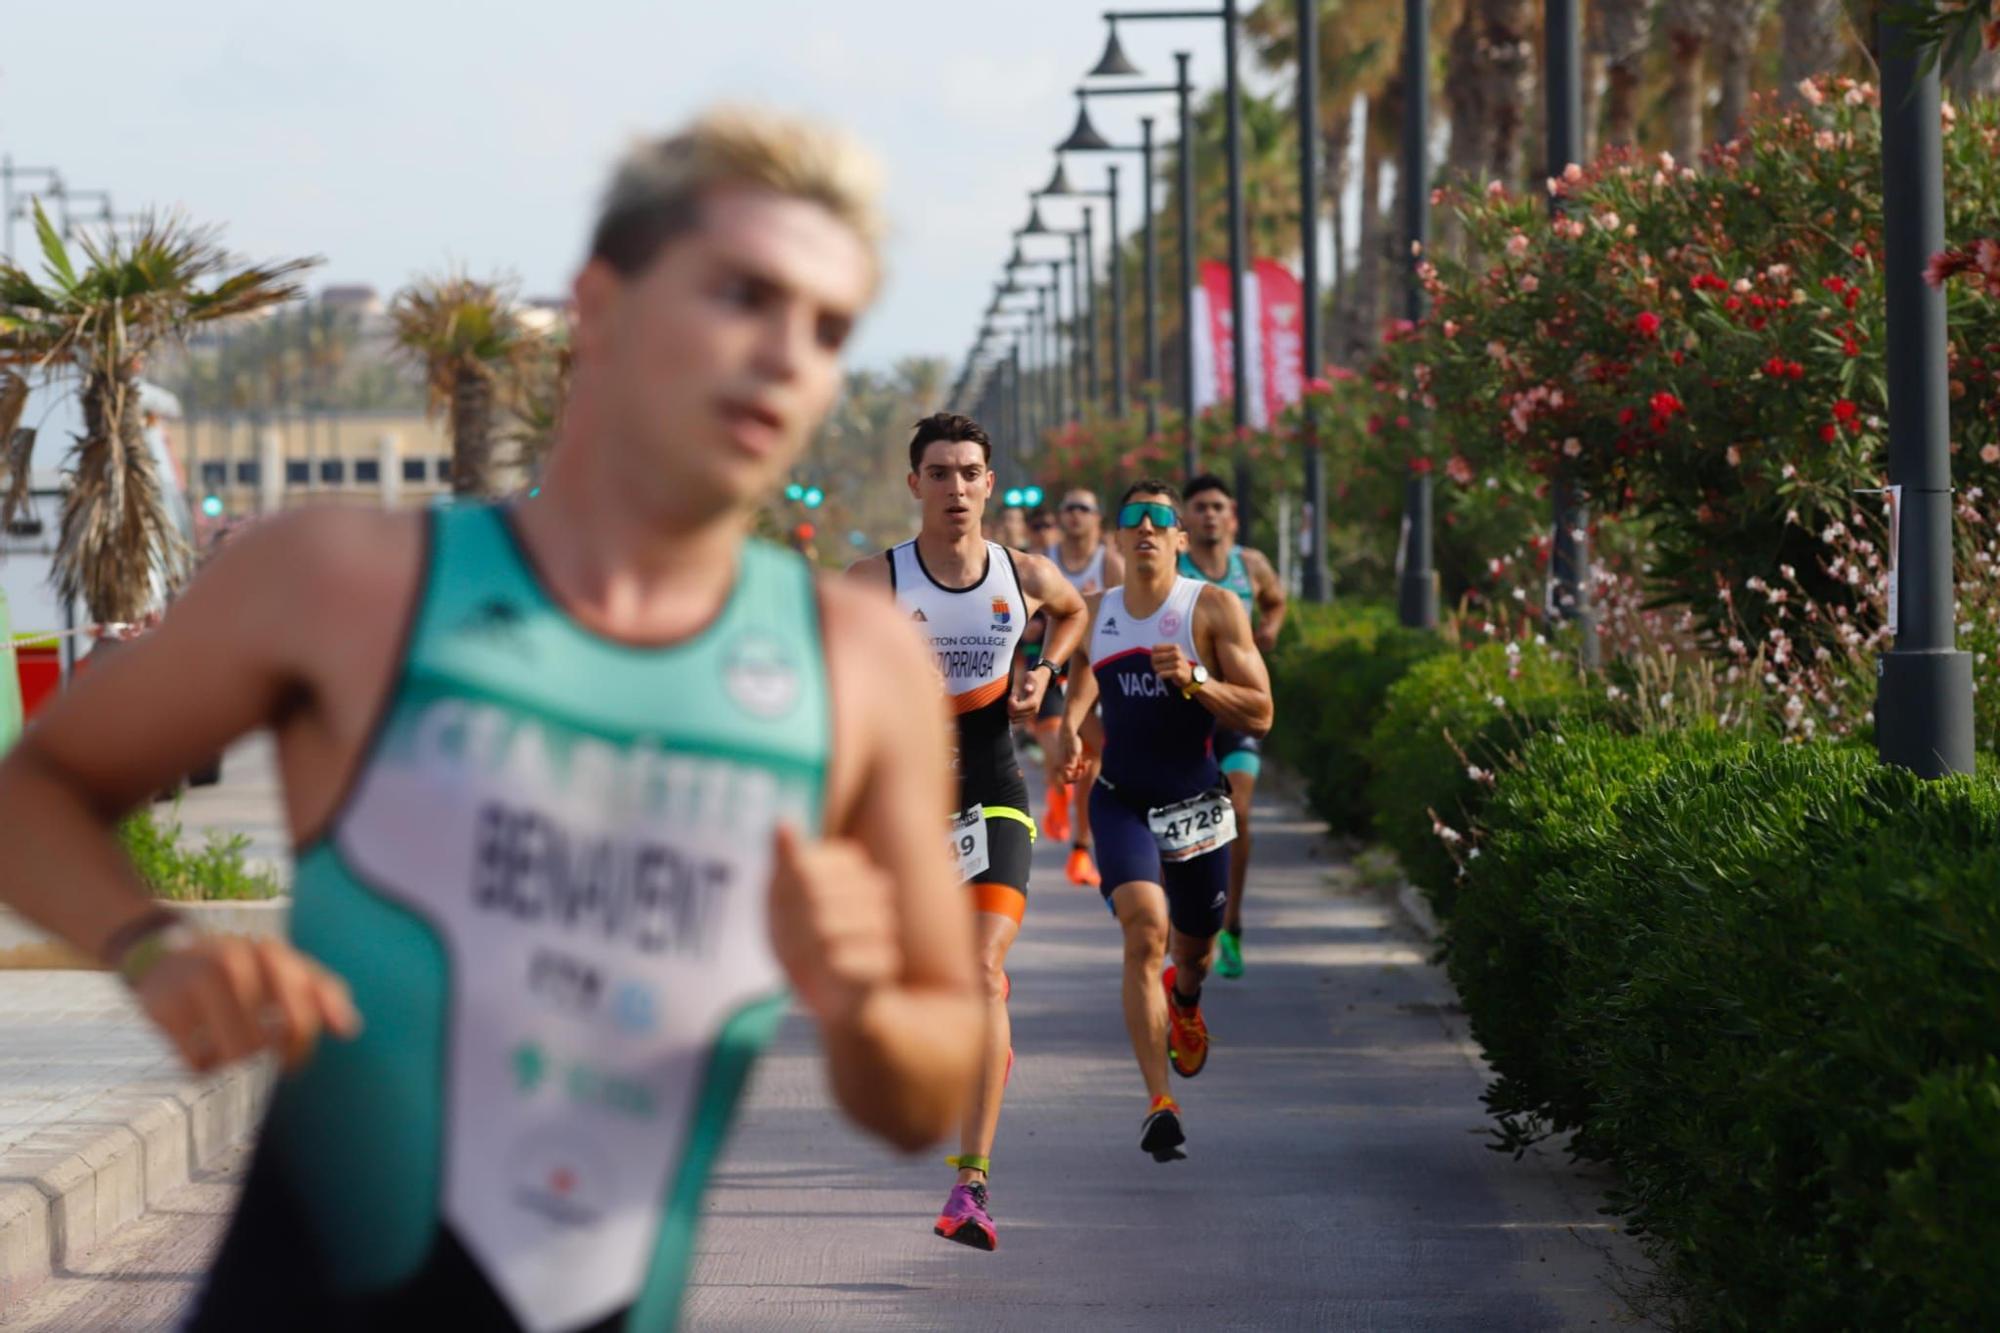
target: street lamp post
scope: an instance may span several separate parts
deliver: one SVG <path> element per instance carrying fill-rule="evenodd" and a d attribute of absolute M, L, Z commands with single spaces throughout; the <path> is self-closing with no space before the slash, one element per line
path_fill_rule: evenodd
<path fill-rule="evenodd" d="M 1249 423 L 1248 362 L 1246 336 L 1249 318 L 1246 286 L 1247 244 L 1242 171 L 1241 126 L 1240 29 L 1237 0 L 1225 0 L 1220 10 L 1137 10 L 1107 11 L 1104 16 L 1111 28 L 1110 41 L 1093 75 L 1136 75 L 1141 72 L 1126 57 L 1117 40 L 1116 22 L 1203 19 L 1222 21 L 1224 40 L 1229 251 L 1232 323 L 1233 424 L 1240 430 Z M 1247 460 L 1239 452 L 1236 461 L 1237 501 L 1246 526 L 1250 520 L 1251 500 Z M 1194 140 L 1191 111 L 1182 103 L 1182 154 L 1185 159 Z M 1184 258 L 1184 291 L 1193 291 L 1193 264 Z M 1188 418 L 1189 455 L 1195 454 L 1193 413 Z M 1188 239 L 1193 240 L 1192 216 L 1187 217 Z M 1192 215 L 1191 199 L 1183 199 L 1184 212 Z M 1186 61 L 1177 55 L 1185 84 Z M 1192 380 L 1191 358 L 1185 371 Z M 1185 339 L 1191 352 L 1192 338 Z"/>
<path fill-rule="evenodd" d="M 1574 475 L 1567 467 L 1559 466 L 1553 483 L 1554 528 L 1551 552 L 1553 615 L 1574 622 L 1577 629 L 1579 657 L 1586 667 L 1597 667 L 1599 660 L 1598 636 L 1590 603 L 1591 564 L 1587 530 L 1588 511 Z M 1548 178 L 1560 179 L 1569 164 L 1581 161 L 1580 37 L 1576 0 L 1545 0 L 1545 39 L 1547 70 Z M 1561 194 L 1551 194 L 1551 208 L 1560 211 L 1564 203 Z"/>
<path fill-rule="evenodd" d="M 1065 147 L 1110 147 L 1088 124 L 1085 98 L 1115 95 L 1153 95 L 1170 93 L 1176 96 L 1180 139 L 1177 175 L 1178 232 L 1180 297 L 1182 315 L 1180 335 L 1181 369 L 1180 397 L 1183 417 L 1184 472 L 1190 478 L 1201 470 L 1195 401 L 1194 357 L 1195 335 L 1192 306 L 1196 269 L 1196 246 L 1194 186 L 1197 145 L 1193 123 L 1192 84 L 1189 69 L 1192 57 L 1189 52 L 1176 52 L 1177 82 L 1164 85 L 1077 89 L 1080 105 L 1079 124 Z M 1111 46 L 1092 74 L 1136 73 L 1118 47 L 1114 28 Z M 1087 132 L 1095 145 L 1078 145 L 1077 140 Z"/>
<path fill-rule="evenodd" d="M 0 211 L 4 211 L 6 254 L 9 261 L 19 265 L 14 243 L 14 223 L 17 215 L 15 183 L 18 178 L 31 177 L 49 182 L 57 195 L 61 193 L 61 179 L 59 171 L 53 167 L 17 166 L 10 156 L 0 156 Z"/>
<path fill-rule="evenodd" d="M 1094 280 L 1094 247 L 1091 202 L 1101 198 L 1108 204 L 1110 235 L 1110 268 L 1114 417 L 1123 418 L 1127 407 L 1122 266 L 1119 261 L 1120 232 L 1116 165 L 1108 166 L 1108 186 L 1103 190 L 1077 189 L 1070 181 L 1060 159 L 1048 185 L 1036 193 L 1038 197 L 1063 197 L 1081 200 L 1086 265 L 1085 286 L 1089 299 L 1091 381 L 1093 399 L 1102 398 L 1103 378 L 1099 371 L 1096 354 L 1097 325 Z"/>
<path fill-rule="evenodd" d="M 1428 0 L 1405 0 L 1404 58 L 1405 120 L 1403 135 L 1406 208 L 1406 317 L 1414 322 L 1423 318 L 1426 302 L 1419 271 L 1428 242 L 1430 177 L 1428 151 L 1429 103 Z M 1399 621 L 1406 626 L 1432 630 L 1438 623 L 1437 581 L 1432 560 L 1433 480 L 1430 472 L 1413 466 L 1406 479 L 1401 570 L 1398 592 Z M 1412 405 L 1413 414 L 1421 416 L 1420 405 Z"/>
<path fill-rule="evenodd" d="M 1296 0 L 1297 94 L 1299 120 L 1303 320 L 1302 335 L 1302 381 L 1308 382 L 1318 375 L 1321 361 L 1320 340 L 1318 249 L 1319 188 L 1318 169 L 1318 91 L 1317 0 Z M 1308 413 L 1305 419 L 1305 526 L 1307 545 L 1303 582 L 1306 599 L 1315 602 L 1328 602 L 1331 594 L 1326 548 L 1325 480 L 1322 451 L 1314 423 Z"/>
<path fill-rule="evenodd" d="M 1898 20 L 1911 11 L 1886 4 L 1877 12 L 1880 54 L 1890 475 L 1896 518 L 1892 521 L 1889 607 L 1894 646 L 1880 658 L 1875 718 L 1879 758 L 1929 779 L 1974 771 L 1972 658 L 1955 647 L 1951 478 L 1945 294 L 1922 280 L 1928 260 L 1945 246 L 1939 71 L 1925 67 L 1911 35 Z"/>
<path fill-rule="evenodd" d="M 1057 151 L 1131 153 L 1141 156 L 1144 277 L 1144 320 L 1147 435 L 1157 435 L 1159 428 L 1158 396 L 1161 382 L 1158 283 L 1158 258 L 1153 199 L 1154 169 L 1154 118 L 1141 117 L 1142 143 L 1135 147 L 1110 144 L 1089 124 L 1087 112 L 1080 104 L 1078 126 Z M 1124 323 L 1116 308 L 1122 300 L 1122 269 L 1118 262 L 1118 228 L 1116 212 L 1116 168 L 1111 168 L 1113 287 L 1117 374 L 1114 392 L 1118 400 L 1117 415 L 1124 416 L 1126 393 L 1123 380 L 1126 359 L 1122 346 Z M 1183 84 L 1169 89 L 1153 88 L 1078 90 L 1079 103 L 1089 94 L 1174 92 L 1185 97 L 1188 91 Z"/>

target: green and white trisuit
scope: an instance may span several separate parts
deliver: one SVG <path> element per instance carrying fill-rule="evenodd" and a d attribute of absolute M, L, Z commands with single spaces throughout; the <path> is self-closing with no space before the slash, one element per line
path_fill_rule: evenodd
<path fill-rule="evenodd" d="M 674 646 L 640 646 L 599 636 L 564 613 L 538 576 L 501 508 L 432 510 L 426 568 L 397 675 L 351 789 L 327 829 L 298 849 L 292 927 L 294 943 L 348 981 L 367 1027 L 355 1042 L 323 1041 L 305 1069 L 280 1083 L 238 1210 L 190 1328 L 656 1330 L 675 1324 L 704 1187 L 751 1064 L 784 1010 L 784 979 L 768 937 L 768 891 L 773 833 L 781 822 L 817 831 L 829 746 L 829 704 L 813 575 L 798 557 L 756 543 L 744 547 L 734 590 L 711 625 Z"/>
<path fill-rule="evenodd" d="M 1229 559 L 1222 578 L 1211 578 L 1194 560 L 1190 552 L 1184 551 L 1179 556 L 1178 573 L 1221 587 L 1238 597 L 1253 626 L 1257 617 L 1255 584 L 1248 572 L 1242 548 L 1232 544 Z M 1213 740 L 1222 773 L 1241 772 L 1255 778 L 1261 773 L 1261 743 L 1258 738 L 1218 726 Z"/>

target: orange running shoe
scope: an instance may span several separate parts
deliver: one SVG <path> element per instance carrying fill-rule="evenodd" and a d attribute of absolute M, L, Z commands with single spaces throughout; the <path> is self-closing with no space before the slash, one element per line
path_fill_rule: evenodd
<path fill-rule="evenodd" d="M 1100 887 L 1102 880 L 1089 847 L 1073 847 L 1068 861 L 1066 871 L 1069 882 L 1078 886 Z"/>
<path fill-rule="evenodd" d="M 1070 808 L 1072 789 L 1070 783 L 1050 787 L 1041 828 L 1042 835 L 1057 841 L 1067 841 L 1071 835 L 1071 821 Z"/>
<path fill-rule="evenodd" d="M 1183 1077 L 1192 1078 L 1202 1071 L 1209 1053 L 1209 1035 L 1198 1004 L 1183 1010 L 1176 997 L 1175 988 L 1177 968 L 1169 965 L 1163 972 L 1163 984 L 1167 1000 L 1169 1019 L 1169 1056 L 1174 1071 Z"/>
<path fill-rule="evenodd" d="M 1147 1116 L 1142 1123 L 1141 1149 L 1151 1155 L 1156 1162 L 1164 1163 L 1187 1158 L 1183 1146 L 1187 1140 L 1180 1122 L 1178 1103 L 1170 1094 L 1155 1098 Z"/>

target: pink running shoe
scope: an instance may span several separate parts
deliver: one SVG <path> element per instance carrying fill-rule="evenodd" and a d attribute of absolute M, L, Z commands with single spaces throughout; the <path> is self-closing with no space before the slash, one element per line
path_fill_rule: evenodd
<path fill-rule="evenodd" d="M 935 1234 L 958 1243 L 991 1252 L 997 1249 L 997 1232 L 987 1210 L 988 1193 L 985 1184 L 976 1182 L 968 1185 L 957 1185 L 952 1190 L 934 1228 Z"/>

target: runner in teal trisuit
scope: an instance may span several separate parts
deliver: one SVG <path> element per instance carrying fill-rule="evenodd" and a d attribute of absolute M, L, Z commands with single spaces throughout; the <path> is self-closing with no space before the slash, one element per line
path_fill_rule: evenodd
<path fill-rule="evenodd" d="M 1252 622 L 1255 647 L 1268 655 L 1275 647 L 1288 605 L 1283 585 L 1268 559 L 1259 552 L 1236 544 L 1238 517 L 1233 493 L 1221 478 L 1208 473 L 1190 480 L 1185 499 L 1189 544 L 1179 557 L 1179 573 L 1220 586 L 1239 597 Z M 1255 786 L 1261 771 L 1261 740 L 1218 726 L 1214 746 L 1230 791 L 1238 830 L 1231 854 L 1228 904 L 1218 942 L 1217 974 L 1228 979 L 1242 976 L 1242 907 L 1252 848 L 1251 815 Z"/>
<path fill-rule="evenodd" d="M 779 1016 L 787 983 L 820 1028 L 836 1100 L 860 1125 L 905 1148 L 936 1141 L 959 1121 L 982 1039 L 969 918 L 939 835 L 950 791 L 944 715 L 928 654 L 894 608 L 745 535 L 840 390 L 840 351 L 876 286 L 873 168 L 841 137 L 775 117 L 737 111 L 636 149 L 617 171 L 574 291 L 574 387 L 537 498 L 421 514 L 328 509 L 278 519 L 232 542 L 156 630 L 84 677 L 0 765 L 0 898 L 125 974 L 152 1019 L 196 1070 L 276 1049 L 287 1063 L 237 1211 L 193 1320 L 194 1329 L 656 1330 L 675 1323 L 703 1190 L 749 1065 Z M 148 898 L 113 837 L 116 817 L 239 735 L 274 728 L 297 859 L 290 943 L 204 935 Z"/>

